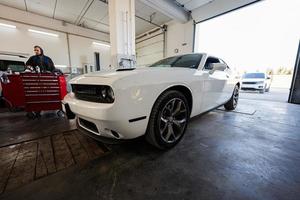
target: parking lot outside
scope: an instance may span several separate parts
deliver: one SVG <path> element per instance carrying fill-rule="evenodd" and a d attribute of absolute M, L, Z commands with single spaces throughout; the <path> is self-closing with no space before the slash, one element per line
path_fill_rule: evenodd
<path fill-rule="evenodd" d="M 256 91 L 252 91 L 242 90 L 240 93 L 240 98 L 244 99 L 259 100 L 271 101 L 286 102 L 288 101 L 292 77 L 292 75 L 273 75 L 272 78 L 271 87 L 269 92 L 261 93 L 260 93 Z"/>

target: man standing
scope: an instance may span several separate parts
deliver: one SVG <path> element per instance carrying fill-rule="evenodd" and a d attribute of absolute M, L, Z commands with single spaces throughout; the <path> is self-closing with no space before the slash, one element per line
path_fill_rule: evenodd
<path fill-rule="evenodd" d="M 35 72 L 36 70 L 37 72 L 39 67 L 40 72 L 53 72 L 55 69 L 54 64 L 50 57 L 44 55 L 43 49 L 39 46 L 34 46 L 34 49 L 35 55 L 30 57 L 26 63 L 26 66 L 30 66 L 34 68 Z"/>
<path fill-rule="evenodd" d="M 55 72 L 55 67 L 53 61 L 49 57 L 44 55 L 43 49 L 39 46 L 34 46 L 34 51 L 35 55 L 30 57 L 26 63 L 27 68 L 28 67 L 32 67 L 36 72 L 43 72 L 41 73 L 50 72 Z M 41 111 L 36 111 L 38 112 L 29 112 L 28 111 L 27 116 L 36 118 L 40 118 L 41 116 Z"/>

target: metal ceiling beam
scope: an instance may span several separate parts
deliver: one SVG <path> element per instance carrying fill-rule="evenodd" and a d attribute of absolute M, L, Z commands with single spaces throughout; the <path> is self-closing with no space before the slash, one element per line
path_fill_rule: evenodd
<path fill-rule="evenodd" d="M 151 20 L 148 20 L 137 15 L 135 15 L 135 17 L 149 23 L 150 24 L 151 24 L 158 27 L 162 28 L 162 26 L 152 22 Z"/>
<path fill-rule="evenodd" d="M 108 0 L 98 0 L 104 3 L 108 4 Z"/>
<path fill-rule="evenodd" d="M 190 12 L 187 11 L 183 6 L 179 5 L 176 1 L 172 0 L 140 0 L 140 1 L 149 6 L 157 10 L 167 16 L 171 18 L 180 22 L 185 23 L 189 21 L 190 17 Z"/>
<path fill-rule="evenodd" d="M 26 0 L 24 0 L 25 7 L 26 11 L 28 11 L 27 4 Z"/>
<path fill-rule="evenodd" d="M 57 1 L 59 0 L 55 0 L 55 4 L 53 12 L 53 17 L 52 17 L 54 20 L 55 16 L 57 4 Z"/>
<path fill-rule="evenodd" d="M 79 25 L 82 19 L 87 12 L 93 3 L 95 1 L 93 0 L 89 3 L 88 2 L 90 1 L 87 1 L 87 2 L 80 13 L 80 14 L 76 20 L 75 23 L 77 25 Z"/>

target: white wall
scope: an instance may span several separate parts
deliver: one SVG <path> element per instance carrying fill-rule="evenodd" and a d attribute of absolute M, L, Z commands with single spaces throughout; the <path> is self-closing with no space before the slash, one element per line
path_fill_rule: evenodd
<path fill-rule="evenodd" d="M 93 43 L 95 40 L 90 39 L 72 35 L 69 35 L 70 47 L 71 62 L 72 66 L 77 66 L 81 67 L 85 64 L 92 65 L 95 63 L 94 52 L 99 52 L 100 56 L 100 64 L 101 70 L 104 69 L 108 69 L 111 62 L 110 47 L 95 45 Z"/>
<path fill-rule="evenodd" d="M 166 25 L 168 25 L 166 35 L 167 33 L 166 40 L 166 57 L 182 54 L 188 53 L 192 53 L 193 51 L 193 44 L 194 26 L 192 21 L 190 21 L 184 24 L 175 21 L 171 21 L 171 22 Z M 177 54 L 175 51 L 177 51 L 178 50 Z"/>
<path fill-rule="evenodd" d="M 34 27 L 13 22 L 8 21 L 0 20 L 0 23 L 11 24 L 9 25 L 14 25 L 18 28 L 15 29 L 3 27 L 0 26 L 0 52 L 9 52 L 22 53 L 32 55 L 33 53 L 33 46 L 38 45 L 44 48 L 45 55 L 50 56 L 53 60 L 55 64 L 60 65 L 68 65 L 68 53 L 66 36 L 67 35 L 59 32 L 50 31 L 42 29 L 38 29 Z M 45 31 L 57 34 L 60 36 L 58 37 L 48 36 L 35 33 L 32 33 L 28 31 L 29 28 L 34 29 Z"/>
<path fill-rule="evenodd" d="M 33 45 L 39 45 L 44 49 L 45 55 L 51 57 L 55 65 L 62 65 L 69 66 L 69 59 L 67 38 L 67 34 L 61 32 L 44 29 L 20 23 L 4 20 L 0 20 L 0 23 L 14 25 L 18 28 L 14 29 L 0 26 L 0 52 L 8 52 L 21 53 L 31 55 L 33 54 Z M 71 62 L 71 66 L 77 68 L 81 68 L 84 64 L 95 65 L 94 52 L 100 52 L 100 63 L 101 69 L 109 66 L 110 62 L 110 48 L 101 46 L 93 45 L 93 42 L 98 40 L 91 39 L 75 35 L 69 34 L 69 39 Z M 58 34 L 58 37 L 49 36 L 40 34 L 34 33 L 29 32 L 28 29 L 32 29 Z"/>

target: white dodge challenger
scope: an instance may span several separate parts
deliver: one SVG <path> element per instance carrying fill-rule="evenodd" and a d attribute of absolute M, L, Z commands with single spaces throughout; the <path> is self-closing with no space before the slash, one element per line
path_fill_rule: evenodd
<path fill-rule="evenodd" d="M 119 69 L 112 71 L 98 72 L 82 75 L 71 80 L 72 92 L 67 95 L 63 101 L 63 107 L 66 113 L 69 118 L 76 117 L 78 128 L 93 138 L 105 141 L 131 139 L 144 135 L 147 141 L 153 145 L 161 149 L 171 148 L 178 143 L 184 134 L 191 116 L 192 117 L 204 113 L 220 106 L 224 105 L 227 110 L 232 110 L 236 108 L 238 102 L 240 83 L 233 75 L 232 71 L 222 59 L 205 54 L 187 54 L 163 59 L 147 67 L 123 69 Z"/>

